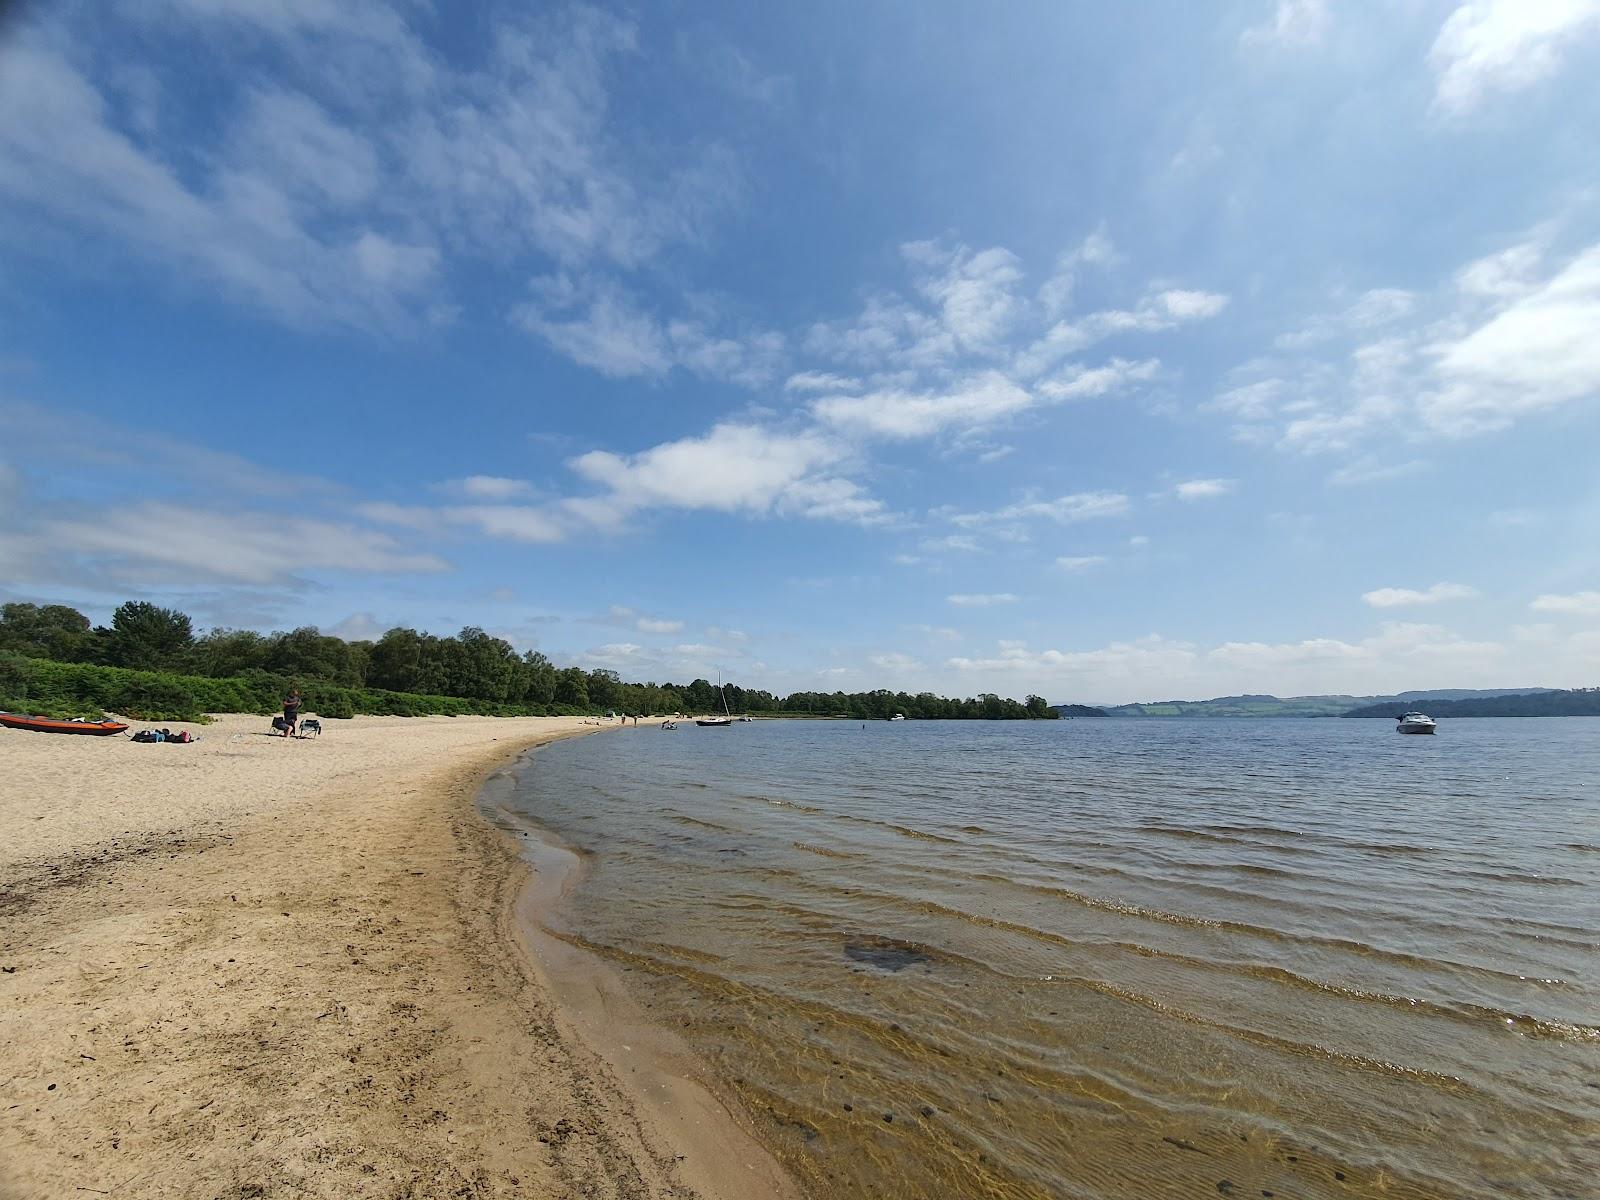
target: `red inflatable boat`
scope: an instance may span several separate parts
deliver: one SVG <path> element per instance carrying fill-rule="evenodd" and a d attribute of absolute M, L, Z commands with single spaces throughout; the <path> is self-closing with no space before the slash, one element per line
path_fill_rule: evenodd
<path fill-rule="evenodd" d="M 104 736 L 122 733 L 128 729 L 128 724 L 112 721 L 93 722 L 78 720 L 62 720 L 28 715 L 0 712 L 0 726 L 22 730 L 40 732 Z"/>

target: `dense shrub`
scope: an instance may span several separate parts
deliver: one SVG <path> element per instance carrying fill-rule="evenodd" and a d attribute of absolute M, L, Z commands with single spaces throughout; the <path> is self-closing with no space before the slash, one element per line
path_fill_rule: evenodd
<path fill-rule="evenodd" d="M 0 709 L 51 716 L 99 718 L 108 711 L 148 721 L 201 721 L 210 712 L 275 713 L 295 684 L 291 679 L 258 669 L 236 677 L 214 678 L 73 663 L 53 662 L 0 653 Z M 360 714 L 411 716 L 444 715 L 545 715 L 545 705 L 513 704 L 343 686 L 314 680 L 302 687 L 305 715 L 342 720 Z"/>

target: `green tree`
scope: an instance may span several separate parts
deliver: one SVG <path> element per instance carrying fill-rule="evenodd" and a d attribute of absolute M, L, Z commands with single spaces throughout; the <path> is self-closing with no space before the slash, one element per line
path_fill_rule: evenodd
<path fill-rule="evenodd" d="M 587 679 L 587 692 L 590 704 L 597 708 L 608 710 L 626 709 L 624 689 L 619 674 L 613 670 L 597 669 L 589 673 Z"/>
<path fill-rule="evenodd" d="M 0 649 L 28 657 L 67 662 L 88 661 L 94 657 L 97 646 L 88 618 L 73 608 L 63 605 L 41 605 L 15 602 L 0 606 Z"/>
<path fill-rule="evenodd" d="M 367 667 L 367 682 L 369 686 L 394 691 L 415 691 L 422 660 L 422 636 L 416 630 L 407 628 L 394 628 L 387 631 L 372 647 Z"/>
<path fill-rule="evenodd" d="M 529 650 L 523 655 L 521 671 L 525 681 L 524 700 L 530 704 L 547 705 L 555 702 L 556 684 L 556 670 L 545 655 L 535 650 Z"/>
<path fill-rule="evenodd" d="M 591 705 L 587 688 L 588 676 L 580 667 L 569 667 L 556 673 L 555 690 L 555 703 L 576 707 L 587 708 Z"/>
<path fill-rule="evenodd" d="M 196 673 L 212 677 L 224 677 L 238 675 L 250 670 L 264 667 L 268 640 L 254 631 L 216 628 L 207 631 L 195 641 L 188 655 L 189 664 Z"/>
<path fill-rule="evenodd" d="M 148 670 L 170 670 L 181 665 L 194 640 L 191 619 L 181 612 L 140 601 L 129 601 L 115 611 L 106 645 L 106 656 L 112 665 Z"/>
<path fill-rule="evenodd" d="M 456 663 L 456 677 L 452 682 L 455 690 L 451 694 L 503 703 L 507 699 L 518 664 L 517 656 L 509 643 L 486 633 L 482 628 L 468 626 L 461 631 L 456 640 L 460 648 Z"/>

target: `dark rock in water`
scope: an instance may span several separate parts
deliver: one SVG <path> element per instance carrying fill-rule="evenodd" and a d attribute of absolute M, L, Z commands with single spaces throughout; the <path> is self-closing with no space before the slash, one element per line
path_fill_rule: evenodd
<path fill-rule="evenodd" d="M 891 972 L 897 972 L 913 965 L 930 962 L 931 956 L 913 943 L 893 939 L 872 937 L 855 939 L 844 943 L 843 952 L 849 959 Z"/>

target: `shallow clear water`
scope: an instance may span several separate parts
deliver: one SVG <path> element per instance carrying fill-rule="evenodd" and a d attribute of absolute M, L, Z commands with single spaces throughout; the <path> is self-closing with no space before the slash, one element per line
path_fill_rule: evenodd
<path fill-rule="evenodd" d="M 637 730 L 550 746 L 534 757 L 508 804 L 589 856 L 589 874 L 552 928 L 619 964 L 641 999 L 698 1047 L 753 1113 L 772 1146 L 819 1195 L 1010 1197 L 1294 1196 L 1593 1197 L 1600 1174 L 1600 719 L 1444 721 L 1436 738 L 1397 736 L 1390 721 L 763 722 L 722 729 Z"/>

